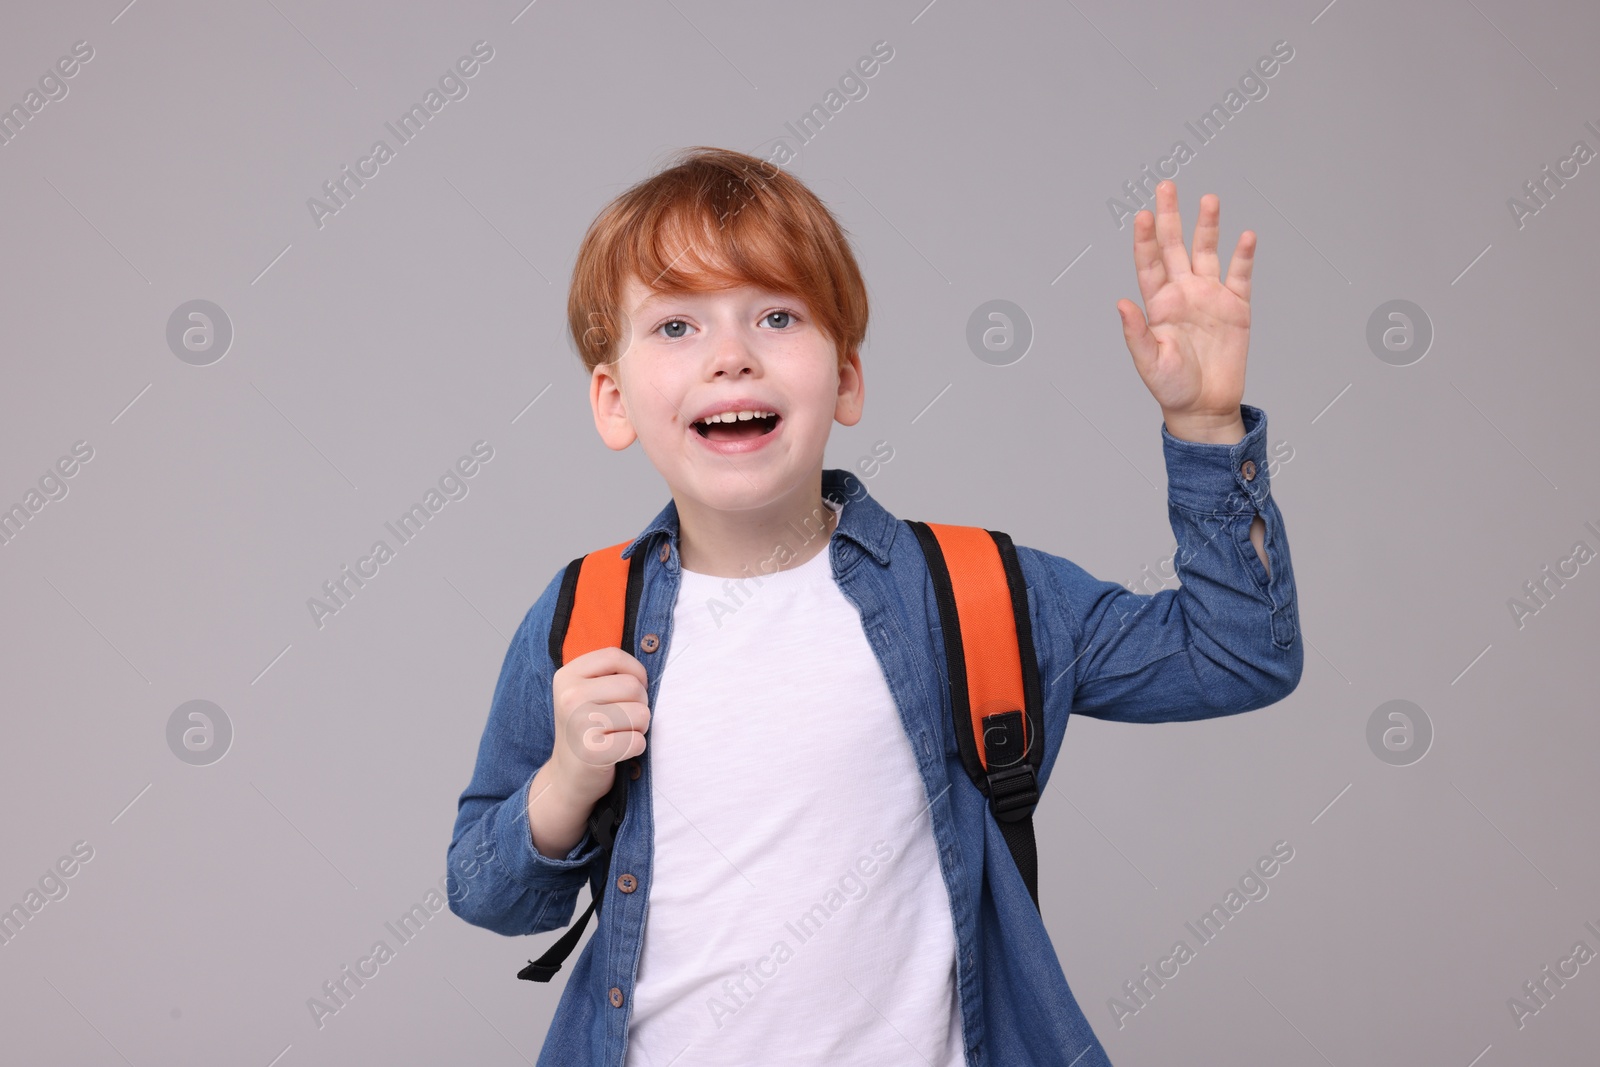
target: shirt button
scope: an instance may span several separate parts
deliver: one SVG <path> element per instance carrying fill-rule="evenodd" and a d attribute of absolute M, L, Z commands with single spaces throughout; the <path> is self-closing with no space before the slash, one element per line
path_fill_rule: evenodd
<path fill-rule="evenodd" d="M 617 885 L 620 891 L 624 893 L 633 893 L 637 887 L 637 882 L 635 877 L 630 873 L 623 873 L 617 880 Z"/>
<path fill-rule="evenodd" d="M 630 778 L 636 780 L 640 778 L 642 774 L 642 767 L 638 761 L 632 761 L 630 768 Z"/>
<path fill-rule="evenodd" d="M 623 994 L 619 987 L 611 987 L 609 991 L 609 998 L 610 1002 L 613 1007 L 621 1007 L 623 1002 Z"/>
<path fill-rule="evenodd" d="M 1252 481 L 1256 474 L 1256 466 L 1252 460 L 1246 458 L 1241 467 L 1241 473 L 1246 481 Z"/>
<path fill-rule="evenodd" d="M 664 541 L 658 553 L 658 558 L 661 562 L 665 562 L 669 559 L 670 553 L 670 545 Z"/>
<path fill-rule="evenodd" d="M 657 634 L 653 633 L 645 634 L 641 641 L 641 647 L 644 652 L 649 653 L 656 651 L 659 646 L 659 639 Z"/>

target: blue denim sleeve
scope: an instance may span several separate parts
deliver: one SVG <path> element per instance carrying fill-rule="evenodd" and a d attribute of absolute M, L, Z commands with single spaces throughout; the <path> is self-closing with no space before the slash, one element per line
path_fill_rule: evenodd
<path fill-rule="evenodd" d="M 550 758 L 555 740 L 551 687 L 553 671 L 547 644 L 561 579 L 560 571 L 525 616 L 510 643 L 496 685 L 471 781 L 459 799 L 458 813 L 447 855 L 447 891 L 451 911 L 470 923 L 507 935 L 538 933 L 569 924 L 577 895 L 600 848 L 588 829 L 564 858 L 546 857 L 534 847 L 527 817 L 528 795 L 534 773 Z"/>
<path fill-rule="evenodd" d="M 1072 690 L 1071 712 L 1111 721 L 1140 722 L 1185 721 L 1250 711 L 1283 699 L 1299 684 L 1303 663 L 1293 572 L 1283 518 L 1270 493 L 1264 411 L 1241 404 L 1246 436 L 1234 445 L 1182 441 L 1160 426 L 1168 478 L 1168 517 L 1177 542 L 1174 564 L 1181 586 L 1145 595 L 1094 577 L 1069 560 L 1031 548 L 1018 548 L 1028 588 L 1042 590 L 1041 617 L 1047 621 L 1047 636 L 1037 651 L 1045 688 L 1065 682 Z M 1265 523 L 1264 540 L 1271 573 L 1263 566 L 1248 535 L 1252 519 L 1259 514 Z"/>

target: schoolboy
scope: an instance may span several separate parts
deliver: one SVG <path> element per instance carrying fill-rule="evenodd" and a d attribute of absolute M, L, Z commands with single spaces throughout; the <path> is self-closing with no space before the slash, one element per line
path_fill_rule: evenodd
<path fill-rule="evenodd" d="M 555 668 L 548 644 L 562 573 L 558 572 L 518 626 L 499 676 L 471 782 L 462 795 L 448 856 L 452 909 L 467 921 L 509 936 L 567 926 L 585 881 L 605 878 L 599 925 L 570 972 L 538 1063 L 655 1067 L 730 1064 L 1108 1065 L 1109 1061 L 1069 989 L 1046 930 L 984 797 L 963 772 L 950 719 L 940 630 L 927 563 L 907 526 L 882 507 L 849 470 L 822 468 L 830 425 L 861 420 L 867 296 L 847 239 L 827 208 L 796 178 L 743 153 L 700 147 L 615 199 L 592 224 L 577 255 L 568 322 L 588 373 L 596 430 L 615 451 L 638 442 L 671 491 L 671 500 L 622 553 L 648 553 L 632 648 L 600 648 Z M 1126 299 L 1117 304 L 1136 370 L 1158 402 L 1182 585 L 1145 596 L 1094 578 L 1065 558 L 1017 545 L 1043 688 L 1041 794 L 1072 713 L 1129 722 L 1190 720 L 1266 707 L 1295 689 L 1303 667 L 1296 598 L 1283 518 L 1269 493 L 1264 412 L 1242 403 L 1255 234 L 1245 231 L 1219 279 L 1217 197 L 1202 197 L 1192 256 L 1185 250 L 1173 183 L 1135 220 L 1134 259 L 1146 311 Z M 628 775 L 626 812 L 604 872 L 587 817 L 620 774 Z"/>

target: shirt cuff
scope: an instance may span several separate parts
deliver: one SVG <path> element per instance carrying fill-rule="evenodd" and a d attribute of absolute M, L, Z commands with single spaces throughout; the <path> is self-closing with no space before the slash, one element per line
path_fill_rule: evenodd
<path fill-rule="evenodd" d="M 501 816 L 496 829 L 496 850 L 509 874 L 518 881 L 532 888 L 555 888 L 568 886 L 574 882 L 570 873 L 586 866 L 600 853 L 599 845 L 586 825 L 582 836 L 565 857 L 555 858 L 544 855 L 534 847 L 527 812 L 528 797 L 532 783 L 531 779 L 505 802 L 516 806 L 512 817 Z"/>
<path fill-rule="evenodd" d="M 1168 475 L 1169 503 L 1194 512 L 1232 514 L 1258 512 L 1271 491 L 1266 455 L 1266 416 L 1262 409 L 1241 402 L 1240 411 L 1245 429 L 1245 437 L 1233 444 L 1193 442 L 1177 438 L 1161 423 L 1163 449 Z"/>

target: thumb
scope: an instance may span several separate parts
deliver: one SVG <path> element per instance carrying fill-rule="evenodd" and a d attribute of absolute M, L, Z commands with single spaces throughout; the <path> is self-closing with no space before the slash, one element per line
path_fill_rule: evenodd
<path fill-rule="evenodd" d="M 1143 377 L 1155 366 L 1158 349 L 1157 339 L 1149 329 L 1144 315 L 1137 305 L 1125 298 L 1117 302 L 1117 309 L 1121 318 L 1125 341 L 1138 371 Z"/>

